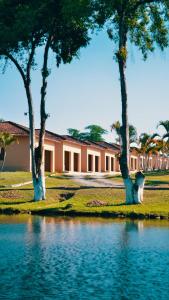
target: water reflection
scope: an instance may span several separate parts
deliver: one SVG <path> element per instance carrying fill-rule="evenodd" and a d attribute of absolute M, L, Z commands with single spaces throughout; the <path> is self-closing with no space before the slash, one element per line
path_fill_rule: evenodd
<path fill-rule="evenodd" d="M 1 216 L 0 219 L 0 278 L 1 294 L 0 299 L 90 299 L 108 299 L 167 299 L 169 291 L 169 227 L 167 222 L 160 222 L 160 227 L 157 222 L 113 220 L 108 219 L 66 218 L 61 218 L 22 216 L 9 217 Z"/>

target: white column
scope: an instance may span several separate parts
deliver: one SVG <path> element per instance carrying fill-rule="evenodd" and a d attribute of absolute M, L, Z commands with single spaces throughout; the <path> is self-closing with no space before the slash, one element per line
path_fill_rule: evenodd
<path fill-rule="evenodd" d="M 108 171 L 110 174 L 111 170 L 111 156 L 109 156 L 108 163 Z"/>
<path fill-rule="evenodd" d="M 95 172 L 95 155 L 92 155 L 92 172 Z"/>
<path fill-rule="evenodd" d="M 100 155 L 98 159 L 99 161 L 99 170 L 97 171 L 101 172 L 101 157 Z"/>
<path fill-rule="evenodd" d="M 78 156 L 78 172 L 81 172 L 81 153 L 79 153 Z"/>

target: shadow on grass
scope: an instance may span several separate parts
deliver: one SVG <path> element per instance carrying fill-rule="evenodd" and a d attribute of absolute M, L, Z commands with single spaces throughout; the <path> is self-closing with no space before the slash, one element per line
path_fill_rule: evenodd
<path fill-rule="evenodd" d="M 155 180 L 146 180 L 146 185 L 148 186 L 152 186 L 165 185 L 169 185 L 169 181 Z"/>
<path fill-rule="evenodd" d="M 0 204 L 3 205 L 11 205 L 26 204 L 36 202 L 33 200 L 25 200 L 21 201 L 23 200 L 15 202 L 11 201 L 1 201 Z"/>
<path fill-rule="evenodd" d="M 144 172 L 144 175 L 147 176 L 165 176 L 169 175 L 169 171 L 153 171 L 151 172 Z"/>
<path fill-rule="evenodd" d="M 57 179 L 62 180 L 74 178 L 70 175 L 51 175 L 47 177 L 50 179 Z"/>

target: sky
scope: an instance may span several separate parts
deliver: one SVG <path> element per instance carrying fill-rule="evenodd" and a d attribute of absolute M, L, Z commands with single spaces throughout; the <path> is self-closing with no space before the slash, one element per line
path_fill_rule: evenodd
<path fill-rule="evenodd" d="M 90 44 L 87 48 L 81 50 L 79 59 L 74 59 L 71 64 L 61 65 L 59 69 L 56 67 L 54 54 L 50 53 L 49 67 L 52 71 L 48 80 L 47 103 L 47 111 L 50 115 L 47 121 L 47 129 L 62 134 L 67 134 L 67 128 L 76 128 L 84 131 L 84 127 L 90 124 L 97 124 L 108 130 L 109 134 L 105 138 L 109 141 L 114 140 L 115 136 L 110 131 L 110 125 L 116 121 L 121 119 L 121 110 L 120 87 L 118 68 L 117 64 L 113 59 L 114 52 L 112 43 L 108 38 L 104 31 L 94 36 Z M 135 47 L 130 45 L 126 77 L 127 75 L 128 93 L 129 120 L 137 129 L 139 134 L 142 132 L 152 133 L 157 131 L 156 126 L 159 121 L 169 119 L 169 49 L 162 53 L 158 50 L 149 56 L 148 60 L 144 62 L 140 53 Z M 28 111 L 26 97 L 22 81 L 18 72 L 13 65 L 9 65 L 5 73 L 0 75 L 0 118 L 13 121 L 23 125 L 28 126 L 28 117 L 23 114 Z M 40 71 L 42 63 L 42 53 L 39 49 L 37 58 L 39 69 L 33 72 L 32 77 L 32 89 L 34 102 L 36 121 L 36 127 L 39 128 L 39 110 L 40 90 L 41 80 Z M 163 133 L 161 129 L 159 132 Z"/>

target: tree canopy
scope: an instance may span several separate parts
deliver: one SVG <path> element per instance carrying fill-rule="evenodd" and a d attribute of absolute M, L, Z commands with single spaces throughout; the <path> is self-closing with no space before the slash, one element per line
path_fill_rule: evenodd
<path fill-rule="evenodd" d="M 74 57 L 79 57 L 79 51 L 81 47 L 86 47 L 90 40 L 88 30 L 91 24 L 91 11 L 90 0 L 56 0 L 36 0 L 38 1 L 28 0 L 2 0 L 0 3 L 0 58 L 5 58 L 5 67 L 9 61 L 14 63 L 22 78 L 26 93 L 28 105 L 29 117 L 30 139 L 32 170 L 32 174 L 34 187 L 34 191 L 40 191 L 34 198 L 45 199 L 45 194 L 44 180 L 43 162 L 44 156 L 44 142 L 46 121 L 48 116 L 46 112 L 46 107 L 47 79 L 50 73 L 48 66 L 48 59 L 50 50 L 54 53 L 56 60 L 56 64 L 59 68 L 60 63 L 70 63 Z M 40 66 L 42 78 L 42 84 L 40 88 L 40 129 L 38 145 L 36 148 L 35 137 L 35 119 L 33 97 L 31 89 L 31 80 L 32 82 L 31 72 L 34 68 L 38 68 L 36 57 L 36 52 L 40 46 L 43 54 L 43 60 Z"/>
<path fill-rule="evenodd" d="M 103 129 L 102 127 L 98 125 L 93 124 L 85 127 L 86 132 L 80 132 L 80 131 L 76 129 L 70 128 L 67 130 L 69 134 L 70 135 L 75 138 L 79 139 L 80 140 L 86 140 L 95 142 L 99 142 L 104 141 L 103 135 L 107 134 L 108 133 L 107 130 Z"/>

